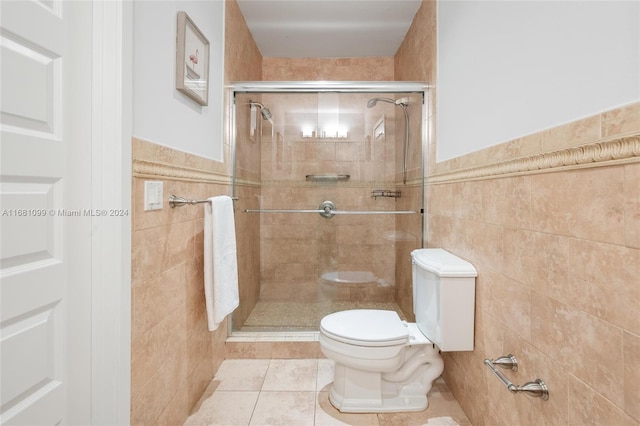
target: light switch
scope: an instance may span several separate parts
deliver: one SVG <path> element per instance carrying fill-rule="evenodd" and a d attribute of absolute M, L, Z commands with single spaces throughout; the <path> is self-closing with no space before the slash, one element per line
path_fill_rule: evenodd
<path fill-rule="evenodd" d="M 157 210 L 162 209 L 163 205 L 163 181 L 145 181 L 144 192 L 144 211 L 153 210 Z"/>

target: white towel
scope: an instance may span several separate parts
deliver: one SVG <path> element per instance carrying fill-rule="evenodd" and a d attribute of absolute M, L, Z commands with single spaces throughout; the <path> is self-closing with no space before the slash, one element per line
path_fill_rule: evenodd
<path fill-rule="evenodd" d="M 229 196 L 217 196 L 209 199 L 210 203 L 205 203 L 204 236 L 204 274 L 205 296 L 209 330 L 214 331 L 229 313 L 239 306 L 239 296 L 235 228 L 233 202 Z"/>

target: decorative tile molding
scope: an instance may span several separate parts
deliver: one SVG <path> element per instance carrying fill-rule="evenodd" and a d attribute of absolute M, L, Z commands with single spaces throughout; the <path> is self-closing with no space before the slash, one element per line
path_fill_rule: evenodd
<path fill-rule="evenodd" d="M 484 179 L 507 175 L 535 173 L 555 171 L 554 169 L 580 168 L 605 166 L 611 163 L 626 160 L 630 162 L 640 161 L 640 134 L 627 137 L 624 137 L 546 153 L 529 156 L 497 163 L 429 176 L 427 180 L 428 184 L 444 183 L 469 180 Z"/>
<path fill-rule="evenodd" d="M 133 176 L 140 177 L 150 177 L 177 180 L 224 184 L 231 184 L 231 177 L 219 173 L 182 166 L 176 166 L 164 163 L 151 161 L 134 159 L 132 167 Z"/>

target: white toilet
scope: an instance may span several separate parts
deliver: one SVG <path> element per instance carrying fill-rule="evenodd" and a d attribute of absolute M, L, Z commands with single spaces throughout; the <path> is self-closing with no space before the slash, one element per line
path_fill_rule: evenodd
<path fill-rule="evenodd" d="M 432 386 L 432 382 L 442 374 L 444 364 L 439 351 L 472 351 L 474 344 L 475 279 L 477 272 L 471 264 L 442 249 L 418 249 L 411 253 L 413 268 L 413 308 L 417 323 L 403 322 L 395 311 L 377 310 L 348 310 L 327 315 L 321 320 L 319 340 L 322 352 L 335 363 L 334 381 L 331 386 L 330 401 L 341 412 L 387 412 L 420 411 L 428 408 L 427 394 Z"/>

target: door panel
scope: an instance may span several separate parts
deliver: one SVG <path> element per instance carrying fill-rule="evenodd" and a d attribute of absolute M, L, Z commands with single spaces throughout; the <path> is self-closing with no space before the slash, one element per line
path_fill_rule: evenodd
<path fill-rule="evenodd" d="M 83 385 L 90 380 L 75 379 L 90 374 L 82 360 L 90 356 L 85 348 L 90 347 L 90 334 L 68 332 L 72 327 L 88 318 L 78 316 L 77 311 L 85 312 L 90 299 L 71 304 L 84 275 L 76 271 L 76 265 L 91 264 L 90 251 L 79 253 L 70 247 L 81 235 L 90 238 L 90 221 L 82 216 L 81 206 L 89 207 L 90 194 L 76 191 L 79 182 L 90 179 L 86 165 L 91 160 L 80 155 L 90 144 L 90 87 L 91 57 L 81 59 L 76 45 L 90 39 L 90 25 L 77 25 L 83 20 L 91 21 L 91 3 L 68 1 L 1 1 L 0 49 L 1 59 L 0 154 L 0 223 L 2 234 L 0 250 L 0 353 L 1 359 L 0 424 L 50 424 L 67 423 L 75 395 L 85 395 L 91 390 Z M 80 286 L 90 286 L 90 282 L 81 282 Z M 81 167 L 68 158 L 77 159 Z M 77 399 L 85 402 L 86 396 Z"/>

